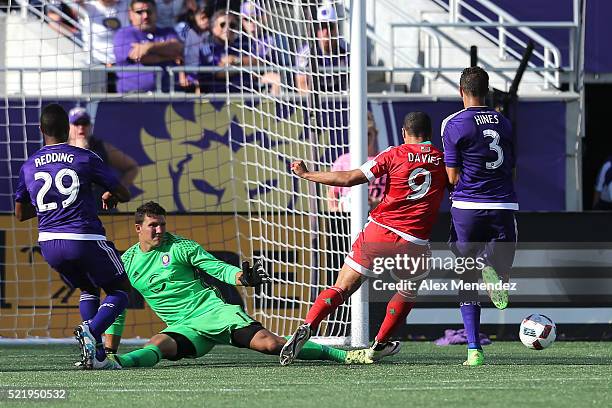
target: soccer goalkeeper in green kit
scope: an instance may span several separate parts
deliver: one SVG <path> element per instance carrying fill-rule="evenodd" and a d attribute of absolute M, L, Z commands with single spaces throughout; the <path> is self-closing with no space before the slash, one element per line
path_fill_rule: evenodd
<path fill-rule="evenodd" d="M 197 272 L 202 271 L 220 280 L 236 286 L 258 286 L 270 280 L 260 263 L 256 262 L 252 267 L 245 263 L 241 269 L 218 260 L 202 248 L 197 242 L 166 232 L 165 210 L 156 202 L 148 202 L 138 208 L 135 214 L 135 224 L 139 242 L 128 249 L 121 257 L 132 286 L 140 293 L 159 318 L 167 324 L 166 328 L 152 337 L 143 348 L 114 357 L 122 367 L 152 367 L 162 359 L 177 360 L 184 358 L 198 358 L 208 353 L 215 345 L 222 344 L 251 349 L 265 354 L 278 355 L 287 340 L 269 331 L 243 311 L 242 307 L 226 303 L 218 294 L 215 288 L 202 283 Z M 329 360 L 343 363 L 364 364 L 371 363 L 363 350 L 347 351 L 308 342 L 297 357 L 306 360 Z M 106 332 L 106 350 L 117 350 L 126 315 L 122 314 Z"/>

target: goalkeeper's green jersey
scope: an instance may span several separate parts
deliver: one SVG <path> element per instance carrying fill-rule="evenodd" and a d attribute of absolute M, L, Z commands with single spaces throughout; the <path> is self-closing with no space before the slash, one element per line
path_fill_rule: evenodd
<path fill-rule="evenodd" d="M 142 252 L 138 243 L 129 248 L 122 256 L 122 261 L 132 286 L 141 294 L 157 316 L 169 326 L 189 320 L 225 303 L 218 295 L 215 289 L 201 282 L 198 274 L 202 271 L 224 282 L 235 285 L 237 273 L 241 271 L 238 267 L 233 266 L 219 260 L 206 251 L 196 242 L 170 233 L 166 233 L 160 246 L 147 252 Z M 109 329 L 106 333 L 121 335 L 123 327 L 123 315 Z"/>

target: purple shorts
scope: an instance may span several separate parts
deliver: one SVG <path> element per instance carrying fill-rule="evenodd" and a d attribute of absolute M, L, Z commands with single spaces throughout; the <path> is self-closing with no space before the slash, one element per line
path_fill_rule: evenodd
<path fill-rule="evenodd" d="M 517 228 L 514 210 L 498 210 L 460 209 L 452 207 L 451 212 L 452 219 L 449 246 L 455 255 L 461 257 L 484 257 L 485 263 L 493 267 L 501 277 L 507 278 L 510 272 L 514 258 L 517 239 Z"/>
<path fill-rule="evenodd" d="M 82 240 L 69 240 L 58 239 L 39 242 L 43 256 L 49 265 L 59 273 L 66 284 L 73 288 L 89 287 L 93 286 L 104 288 L 118 282 L 125 280 L 127 276 L 119 255 L 112 242 L 108 241 Z"/>

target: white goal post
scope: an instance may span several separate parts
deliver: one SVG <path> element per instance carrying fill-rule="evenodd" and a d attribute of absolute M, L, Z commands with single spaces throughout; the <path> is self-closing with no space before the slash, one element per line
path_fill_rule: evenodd
<path fill-rule="evenodd" d="M 233 159 L 237 166 L 256 167 L 243 173 L 246 178 L 237 180 L 236 187 L 250 189 L 256 186 L 268 186 L 269 192 L 249 201 L 247 219 L 253 231 L 261 232 L 243 238 L 250 242 L 252 253 L 261 253 L 273 278 L 273 283 L 254 294 L 252 300 L 256 317 L 278 334 L 291 334 L 302 321 L 320 290 L 332 285 L 354 238 L 365 224 L 368 208 L 366 186 L 353 187 L 350 214 L 331 211 L 328 188 L 300 181 L 290 174 L 289 165 L 293 160 L 303 159 L 311 170 L 330 170 L 335 159 L 350 151 L 351 168 L 359 167 L 366 159 L 366 134 L 367 109 L 366 90 L 365 1 L 353 1 L 351 7 L 343 2 L 261 0 L 250 4 L 251 9 L 230 10 L 240 22 L 242 59 L 237 64 L 237 73 L 227 78 L 228 89 L 235 87 L 237 92 L 228 94 L 228 102 L 238 98 L 241 110 L 239 116 L 253 119 L 252 124 L 245 125 L 244 132 L 254 134 L 261 142 L 246 143 L 248 148 Z M 316 340 L 334 344 L 366 345 L 368 341 L 368 299 L 366 287 L 356 293 L 321 325 Z M 275 117 L 275 128 L 268 126 L 272 108 L 277 112 L 293 113 Z"/>

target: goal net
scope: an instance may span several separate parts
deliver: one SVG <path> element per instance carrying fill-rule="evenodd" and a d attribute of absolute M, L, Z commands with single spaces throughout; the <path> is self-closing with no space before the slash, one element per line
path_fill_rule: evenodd
<path fill-rule="evenodd" d="M 348 249 L 350 238 L 348 213 L 337 211 L 338 207 L 349 209 L 349 203 L 338 203 L 332 189 L 308 183 L 291 175 L 290 165 L 293 160 L 303 159 L 309 169 L 329 170 L 336 159 L 348 151 L 348 50 L 343 35 L 345 10 L 341 2 L 291 1 L 264 1 L 244 3 L 240 10 L 232 11 L 239 24 L 240 39 L 234 46 L 242 50 L 242 58 L 238 61 L 235 75 L 229 78 L 228 89 L 235 85 L 235 105 L 239 110 L 238 117 L 244 118 L 242 130 L 252 138 L 244 141 L 245 149 L 236 155 L 234 169 L 244 168 L 236 176 L 237 187 L 250 191 L 257 190 L 259 194 L 247 197 L 246 213 L 238 212 L 239 218 L 247 221 L 253 234 L 239 234 L 239 240 L 249 242 L 250 252 L 262 254 L 274 282 L 253 294 L 250 301 L 258 319 L 276 333 L 291 334 L 302 321 L 319 292 L 333 284 Z M 318 335 L 334 342 L 345 342 L 349 334 L 350 306 L 345 303 L 321 325 Z"/>
<path fill-rule="evenodd" d="M 73 326 L 79 322 L 79 291 L 71 290 L 46 264 L 37 245 L 36 220 L 20 223 L 13 218 L 15 188 L 20 168 L 27 157 L 43 145 L 37 122 L 42 106 L 55 101 L 68 110 L 81 106 L 90 120 L 94 147 L 102 150 L 122 181 L 129 185 L 134 199 L 111 213 L 100 213 L 109 238 L 121 252 L 137 241 L 132 218 L 133 211 L 147 200 L 157 201 L 169 211 L 167 230 L 194 239 L 219 258 L 234 264 L 255 257 L 262 258 L 274 282 L 260 289 L 240 291 L 221 285 L 222 294 L 231 302 L 242 303 L 250 314 L 276 333 L 288 336 L 304 318 L 319 291 L 333 283 L 350 245 L 349 213 L 331 210 L 351 208 L 349 202 L 330 203 L 331 191 L 296 179 L 290 172 L 290 162 L 302 158 L 310 169 L 328 170 L 339 156 L 348 152 L 348 48 L 343 34 L 349 31 L 343 2 L 261 0 L 256 2 L 217 1 L 215 9 L 207 9 L 212 37 L 225 21 L 224 52 L 234 57 L 207 67 L 201 54 L 199 66 L 128 66 L 101 60 L 115 51 L 111 40 L 96 38 L 96 13 L 67 1 L 74 9 L 60 8 L 56 2 L 9 1 L 0 7 L 2 50 L 0 136 L 0 335 L 2 339 L 60 339 L 70 337 Z M 137 293 L 131 295 L 124 338 L 147 338 L 164 327 Z M 347 303 L 322 324 L 317 336 L 331 343 L 346 343 L 350 332 L 350 309 Z M 149 91 L 123 92 L 116 78 L 127 73 L 154 77 Z M 127 9 L 117 9 L 114 17 L 120 26 L 130 25 Z M 167 10 L 158 10 L 158 24 Z"/>

